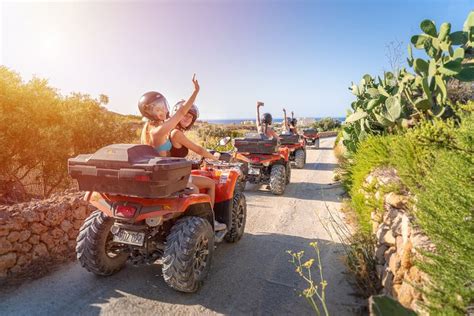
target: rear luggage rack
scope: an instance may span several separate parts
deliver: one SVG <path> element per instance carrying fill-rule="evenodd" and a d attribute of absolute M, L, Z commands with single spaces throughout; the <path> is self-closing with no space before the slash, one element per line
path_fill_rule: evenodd
<path fill-rule="evenodd" d="M 146 198 L 158 198 L 167 197 L 186 188 L 191 171 L 191 162 L 183 158 L 160 157 L 152 147 L 147 145 L 125 144 L 113 144 L 100 149 L 95 154 L 83 155 L 68 159 L 68 172 L 70 176 L 78 181 L 80 190 L 114 194 L 117 195 L 134 196 Z"/>

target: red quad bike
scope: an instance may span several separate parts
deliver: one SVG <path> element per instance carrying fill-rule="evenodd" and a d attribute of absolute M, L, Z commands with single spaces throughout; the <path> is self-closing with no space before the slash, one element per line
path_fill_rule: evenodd
<path fill-rule="evenodd" d="M 316 129 L 311 128 L 309 129 L 304 129 L 303 132 L 303 137 L 305 140 L 307 145 L 311 145 L 315 147 L 314 148 L 318 149 L 319 147 L 319 135 Z"/>
<path fill-rule="evenodd" d="M 146 145 L 119 144 L 105 147 L 91 155 L 80 155 L 67 161 L 69 174 L 78 181 L 80 190 L 88 191 L 84 197 L 97 209 L 84 221 L 77 239 L 77 257 L 82 266 L 94 274 L 104 276 L 112 275 L 122 269 L 127 261 L 136 264 L 151 264 L 158 260 L 162 262 L 162 271 L 165 282 L 174 289 L 183 292 L 195 292 L 200 288 L 209 271 L 215 243 L 223 241 L 234 243 L 240 240 L 243 234 L 246 220 L 246 198 L 235 186 L 241 172 L 231 164 L 224 162 L 205 163 L 199 170 L 191 170 L 191 162 L 181 158 L 158 157 L 153 148 Z M 195 193 L 187 187 L 190 174 L 197 174 L 214 180 L 216 186 L 215 205 L 212 210 L 210 198 L 207 194 Z M 226 228 L 218 231 L 214 230 L 214 220 L 224 223 Z"/>
<path fill-rule="evenodd" d="M 295 167 L 298 169 L 304 168 L 306 161 L 306 147 L 304 138 L 301 138 L 300 135 L 290 134 L 279 134 L 280 139 L 281 147 L 288 148 L 289 152 L 289 160 L 295 163 Z"/>
<path fill-rule="evenodd" d="M 244 175 L 244 180 L 256 184 L 269 184 L 271 192 L 276 195 L 280 195 L 284 193 L 287 184 L 290 183 L 291 171 L 289 160 L 289 153 L 288 148 L 280 148 L 276 139 L 269 139 L 265 136 L 261 134 L 249 134 L 244 138 L 238 138 L 234 139 L 234 145 L 236 149 L 233 159 L 244 163 L 242 167 Z"/>

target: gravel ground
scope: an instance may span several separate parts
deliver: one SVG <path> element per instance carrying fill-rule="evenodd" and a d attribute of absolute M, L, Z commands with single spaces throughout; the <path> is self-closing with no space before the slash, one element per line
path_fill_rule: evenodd
<path fill-rule="evenodd" d="M 321 148 L 317 150 L 308 149 L 306 168 L 292 170 L 292 182 L 282 196 L 275 196 L 262 187 L 247 185 L 246 193 L 248 208 L 246 232 L 241 241 L 236 244 L 219 244 L 214 254 L 213 265 L 203 288 L 196 294 L 181 294 L 167 287 L 161 276 L 160 265 L 137 267 L 128 266 L 116 275 L 107 278 L 97 277 L 83 269 L 76 263 L 71 263 L 44 277 L 0 294 L 0 315 L 131 315 L 168 314 L 179 315 L 202 314 L 228 314 L 232 315 L 249 314 L 288 314 L 301 315 L 312 314 L 312 310 L 303 298 L 298 296 L 298 292 L 304 285 L 295 272 L 286 250 L 305 250 L 307 256 L 315 256 L 308 244 L 312 241 L 318 241 L 320 247 L 325 279 L 329 282 L 326 291 L 328 309 L 331 315 L 357 315 L 364 303 L 355 295 L 342 261 L 343 251 L 339 243 L 331 239 L 326 229 L 330 216 L 329 212 L 342 216 L 340 212 L 342 188 L 333 184 L 332 171 L 337 165 L 332 149 L 334 137 L 321 140 Z"/>

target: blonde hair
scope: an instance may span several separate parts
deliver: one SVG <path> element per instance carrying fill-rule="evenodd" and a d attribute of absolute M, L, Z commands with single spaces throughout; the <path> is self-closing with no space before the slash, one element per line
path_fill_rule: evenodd
<path fill-rule="evenodd" d="M 160 121 L 147 121 L 143 127 L 142 130 L 140 140 L 141 140 L 141 144 L 149 145 L 152 146 L 152 138 L 150 134 L 150 130 L 153 128 L 160 126 L 162 122 Z"/>

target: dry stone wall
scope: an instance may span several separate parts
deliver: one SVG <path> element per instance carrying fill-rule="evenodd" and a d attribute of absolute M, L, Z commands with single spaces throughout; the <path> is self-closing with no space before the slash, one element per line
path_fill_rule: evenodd
<path fill-rule="evenodd" d="M 91 209 L 87 202 L 82 200 L 83 193 L 77 192 L 71 192 L 61 195 L 56 195 L 46 200 L 41 200 L 7 206 L 0 206 L 0 281 L 28 272 L 33 276 L 36 270 L 40 270 L 42 265 L 69 260 L 75 257 L 76 238 L 84 219 L 90 214 Z"/>
<path fill-rule="evenodd" d="M 364 188 L 373 188 L 365 192 L 367 198 L 374 198 L 380 201 L 383 206 L 382 210 L 375 209 L 371 215 L 373 231 L 376 237 L 375 254 L 377 274 L 383 288 L 382 292 L 395 298 L 404 306 L 422 314 L 421 305 L 425 299 L 421 292 L 416 290 L 429 280 L 413 263 L 420 258 L 420 250 L 435 251 L 435 247 L 414 223 L 413 213 L 415 197 L 403 190 L 400 180 L 395 169 L 383 168 L 373 171 L 366 179 Z"/>

